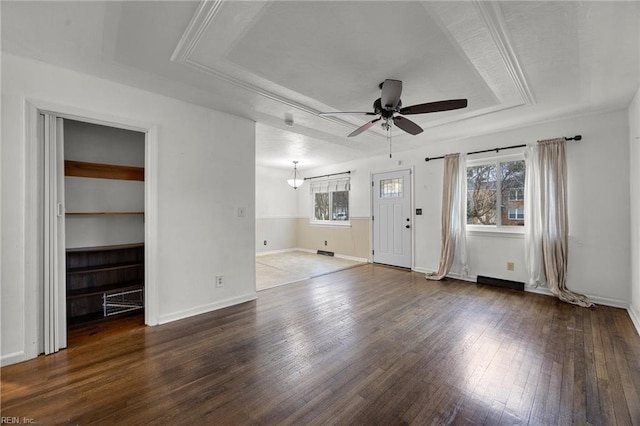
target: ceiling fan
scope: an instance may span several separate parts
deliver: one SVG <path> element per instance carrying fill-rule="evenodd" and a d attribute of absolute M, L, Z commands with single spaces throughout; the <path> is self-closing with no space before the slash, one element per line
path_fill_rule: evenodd
<path fill-rule="evenodd" d="M 447 100 L 425 103 L 402 108 L 402 103 L 400 98 L 402 91 L 402 81 L 390 79 L 386 79 L 384 82 L 380 83 L 381 95 L 373 104 L 374 112 L 332 112 L 320 113 L 321 116 L 330 116 L 342 114 L 362 114 L 370 116 L 380 116 L 363 125 L 348 135 L 348 137 L 353 137 L 358 135 L 371 127 L 378 121 L 384 120 L 381 124 L 383 129 L 389 130 L 391 126 L 391 121 L 396 126 L 409 134 L 416 135 L 424 131 L 421 127 L 412 121 L 402 116 L 405 115 L 419 114 L 453 110 L 467 107 L 467 99 L 459 99 Z"/>

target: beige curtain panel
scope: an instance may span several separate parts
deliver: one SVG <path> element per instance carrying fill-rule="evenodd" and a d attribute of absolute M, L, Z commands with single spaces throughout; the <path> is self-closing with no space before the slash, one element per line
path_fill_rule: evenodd
<path fill-rule="evenodd" d="M 537 163 L 540 182 L 540 204 L 542 248 L 542 255 L 547 285 L 551 292 L 561 300 L 570 303 L 586 307 L 594 305 L 586 296 L 567 289 L 568 234 L 567 193 L 567 170 L 564 138 L 538 141 Z"/>
<path fill-rule="evenodd" d="M 464 214 L 466 210 L 466 154 L 450 154 L 445 156 L 444 166 L 442 212 L 441 220 L 442 224 L 442 241 L 441 254 L 438 272 L 426 274 L 426 278 L 432 280 L 442 280 L 449 272 L 453 264 L 457 261 L 461 266 L 463 276 L 467 274 L 466 237 L 466 218 Z"/>

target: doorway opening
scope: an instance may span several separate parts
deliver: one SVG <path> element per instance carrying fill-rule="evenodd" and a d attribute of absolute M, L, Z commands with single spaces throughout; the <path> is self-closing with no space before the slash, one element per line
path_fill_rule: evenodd
<path fill-rule="evenodd" d="M 32 301 L 25 310 L 26 323 L 33 342 L 26 356 L 53 353 L 67 346 L 67 335 L 70 330 L 100 324 L 111 324 L 115 319 L 127 317 L 126 323 L 132 323 L 131 316 L 137 316 L 139 324 L 156 325 L 156 283 L 150 286 L 148 273 L 156 253 L 147 246 L 149 236 L 154 237 L 155 221 L 147 218 L 148 206 L 154 206 L 155 193 L 150 186 L 148 164 L 153 167 L 155 158 L 149 148 L 156 143 L 154 129 L 133 125 L 120 125 L 112 122 L 41 110 L 29 103 L 28 131 L 30 188 L 34 190 L 28 204 L 32 213 L 28 219 L 34 226 L 29 238 L 27 252 L 37 267 L 33 269 L 34 284 L 27 289 L 27 299 Z"/>
<path fill-rule="evenodd" d="M 106 321 L 111 321 L 127 316 L 144 317 L 144 222 L 145 192 L 144 183 L 145 133 L 68 119 L 63 119 L 64 191 L 64 210 L 66 316 L 67 330 Z"/>

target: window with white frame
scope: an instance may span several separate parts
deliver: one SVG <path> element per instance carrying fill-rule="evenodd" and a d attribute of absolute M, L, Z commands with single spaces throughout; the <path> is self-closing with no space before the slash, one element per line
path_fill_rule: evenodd
<path fill-rule="evenodd" d="M 349 222 L 349 202 L 350 178 L 338 179 L 312 182 L 310 186 L 312 194 L 313 210 L 312 208 L 313 215 L 310 221 L 318 223 L 329 223 L 344 224 Z"/>
<path fill-rule="evenodd" d="M 524 200 L 525 166 L 524 160 L 510 157 L 503 159 L 469 162 L 467 169 L 467 224 L 479 227 L 524 226 Z"/>
<path fill-rule="evenodd" d="M 524 188 L 518 188 L 514 189 L 509 190 L 509 200 L 512 201 L 520 201 L 524 200 Z"/>
<path fill-rule="evenodd" d="M 522 208 L 509 208 L 508 217 L 511 220 L 524 220 L 524 209 Z"/>

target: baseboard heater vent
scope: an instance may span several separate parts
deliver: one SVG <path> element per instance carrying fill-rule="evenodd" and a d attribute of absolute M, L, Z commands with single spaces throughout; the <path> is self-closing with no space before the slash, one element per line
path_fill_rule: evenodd
<path fill-rule="evenodd" d="M 322 250 L 318 250 L 317 253 L 318 254 L 328 256 L 334 256 L 334 252 Z"/>
<path fill-rule="evenodd" d="M 513 281 L 496 278 L 477 275 L 477 284 L 485 284 L 499 287 L 512 289 L 517 290 L 524 291 L 524 283 L 522 282 Z"/>

